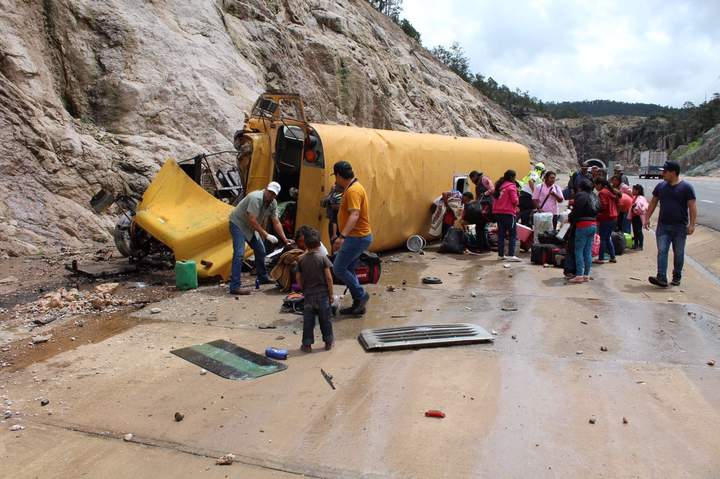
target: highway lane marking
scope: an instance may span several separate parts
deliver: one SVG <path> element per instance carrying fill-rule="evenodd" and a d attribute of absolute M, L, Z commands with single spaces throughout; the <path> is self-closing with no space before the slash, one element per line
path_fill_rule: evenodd
<path fill-rule="evenodd" d="M 711 200 L 707 200 L 704 199 L 700 200 L 701 202 L 706 203 L 714 204 L 715 202 Z"/>

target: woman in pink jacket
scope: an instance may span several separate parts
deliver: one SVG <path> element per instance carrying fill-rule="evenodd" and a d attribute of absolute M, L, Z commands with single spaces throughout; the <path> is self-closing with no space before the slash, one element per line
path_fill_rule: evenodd
<path fill-rule="evenodd" d="M 515 221 L 519 205 L 518 186 L 516 180 L 516 172 L 512 170 L 507 170 L 502 178 L 497 181 L 493 195 L 495 198 L 492 209 L 493 213 L 496 217 L 498 228 L 498 255 L 500 260 L 505 260 L 515 262 L 522 261 L 515 256 L 516 228 Z M 504 256 L 505 248 L 505 242 L 506 234 L 509 239 L 508 257 Z"/>
<path fill-rule="evenodd" d="M 644 239 L 643 228 L 645 218 L 649 205 L 644 195 L 644 189 L 642 185 L 637 184 L 632 187 L 633 199 L 632 206 L 628 214 L 628 218 L 631 222 L 633 231 L 633 249 L 643 250 Z"/>

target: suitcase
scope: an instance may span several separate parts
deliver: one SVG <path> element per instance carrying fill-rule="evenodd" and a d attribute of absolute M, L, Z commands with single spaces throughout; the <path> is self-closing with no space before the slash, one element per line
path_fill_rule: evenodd
<path fill-rule="evenodd" d="M 548 244 L 533 244 L 531 251 L 531 263 L 539 265 L 554 264 L 554 256 L 560 249 L 556 245 Z"/>
<path fill-rule="evenodd" d="M 362 253 L 356 264 L 355 273 L 360 284 L 377 284 L 380 278 L 382 269 L 381 264 L 381 259 L 374 253 L 367 251 Z M 333 274 L 333 283 L 339 285 L 344 285 L 344 283 Z M 329 258 L 334 261 L 334 255 Z"/>
<path fill-rule="evenodd" d="M 616 255 L 623 255 L 625 251 L 625 247 L 626 241 L 624 233 L 618 232 L 613 232 L 611 235 L 611 239 Z"/>

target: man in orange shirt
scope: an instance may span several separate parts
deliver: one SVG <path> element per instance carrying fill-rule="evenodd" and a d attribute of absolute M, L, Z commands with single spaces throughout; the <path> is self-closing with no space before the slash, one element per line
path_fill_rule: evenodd
<path fill-rule="evenodd" d="M 333 243 L 333 250 L 337 252 L 333 266 L 334 274 L 348 287 L 354 301 L 351 306 L 340 310 L 340 314 L 355 315 L 365 315 L 365 307 L 369 299 L 369 295 L 360 285 L 355 270 L 358 258 L 370 247 L 373 240 L 369 217 L 369 204 L 366 191 L 355 177 L 351 164 L 346 161 L 340 161 L 334 164 L 333 169 L 337 184 L 343 188 L 344 192 L 338 213 L 338 222 L 339 232 Z"/>

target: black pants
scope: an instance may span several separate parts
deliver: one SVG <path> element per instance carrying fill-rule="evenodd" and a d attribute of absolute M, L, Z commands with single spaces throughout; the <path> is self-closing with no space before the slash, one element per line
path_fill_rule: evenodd
<path fill-rule="evenodd" d="M 320 327 L 324 343 L 332 343 L 334 339 L 331 321 L 332 312 L 328 293 L 306 295 L 304 299 L 303 316 L 303 328 L 302 345 L 312 345 L 314 342 L 314 336 L 315 320 L 317 316 Z"/>
<path fill-rule="evenodd" d="M 644 241 L 643 226 L 642 218 L 639 216 L 633 216 L 632 220 L 633 238 L 633 246 L 636 247 L 643 248 Z"/>

